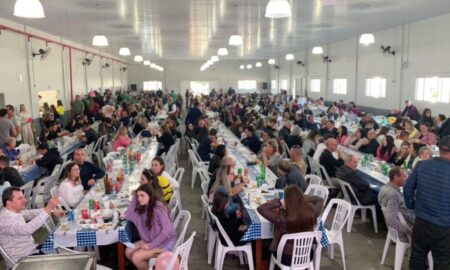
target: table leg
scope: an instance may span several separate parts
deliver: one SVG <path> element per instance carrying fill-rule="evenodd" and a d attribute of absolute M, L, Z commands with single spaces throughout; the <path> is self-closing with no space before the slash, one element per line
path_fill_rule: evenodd
<path fill-rule="evenodd" d="M 118 256 L 118 269 L 121 270 L 125 270 L 125 246 L 121 243 L 120 242 L 117 244 Z"/>
<path fill-rule="evenodd" d="M 262 241 L 263 240 L 260 239 L 256 240 L 256 254 L 255 256 L 256 270 L 262 270 Z"/>

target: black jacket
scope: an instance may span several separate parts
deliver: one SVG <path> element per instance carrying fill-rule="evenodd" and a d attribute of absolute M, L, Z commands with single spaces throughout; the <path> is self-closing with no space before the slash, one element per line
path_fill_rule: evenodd
<path fill-rule="evenodd" d="M 351 185 L 354 191 L 356 196 L 361 203 L 368 197 L 368 193 L 370 192 L 370 188 L 369 184 L 358 175 L 355 171 L 344 165 L 337 170 L 336 175 L 340 180 L 347 182 Z"/>
<path fill-rule="evenodd" d="M 169 132 L 164 132 L 161 137 L 157 136 L 157 141 L 161 143 L 163 147 L 160 150 L 158 154 L 159 155 L 164 154 L 162 153 L 167 153 L 172 145 L 174 144 L 174 140 L 172 136 Z"/>
<path fill-rule="evenodd" d="M 262 144 L 259 138 L 259 137 L 254 134 L 252 135 L 254 136 L 247 138 L 246 138 L 242 140 L 242 144 L 246 146 L 256 154 L 258 154 L 261 148 L 261 144 Z"/>
<path fill-rule="evenodd" d="M 195 125 L 196 125 L 197 121 L 202 115 L 202 113 L 200 109 L 196 107 L 190 109 L 186 117 L 185 125 L 186 124 L 191 123 Z"/>
<path fill-rule="evenodd" d="M 41 167 L 45 168 L 51 174 L 57 164 L 61 164 L 64 162 L 63 161 L 57 148 L 50 148 L 44 155 L 41 159 L 36 160 L 36 164 Z"/>
<path fill-rule="evenodd" d="M 320 158 L 320 164 L 323 165 L 329 176 L 330 177 L 335 177 L 336 175 L 336 169 L 344 164 L 343 160 L 339 158 L 340 159 L 336 159 L 328 149 L 325 149 L 321 155 Z"/>
<path fill-rule="evenodd" d="M 276 180 L 275 187 L 277 189 L 284 189 L 286 186 L 291 185 L 296 185 L 301 188 L 303 192 L 305 192 L 307 187 L 307 184 L 305 180 L 298 167 L 293 165 L 292 167 L 291 165 L 291 169 L 287 175 L 279 178 Z"/>
<path fill-rule="evenodd" d="M 379 146 L 379 144 L 375 138 L 374 140 L 372 140 L 366 145 L 361 147 L 359 150 L 364 153 L 373 155 L 375 158 L 377 154 L 377 150 Z"/>
<path fill-rule="evenodd" d="M 5 176 L 5 180 L 9 182 L 11 185 L 12 186 L 20 187 L 24 185 L 25 184 L 22 178 L 19 173 L 15 168 L 11 167 L 5 167 L 3 170 Z"/>

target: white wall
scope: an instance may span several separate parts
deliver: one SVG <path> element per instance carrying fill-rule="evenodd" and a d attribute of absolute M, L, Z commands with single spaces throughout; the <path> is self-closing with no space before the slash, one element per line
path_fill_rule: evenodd
<path fill-rule="evenodd" d="M 133 64 L 129 66 L 129 79 L 130 83 L 135 83 L 140 90 L 143 86 L 143 81 L 150 81 L 157 80 L 163 82 L 163 87 L 172 90 L 184 92 L 189 86 L 189 81 L 211 81 L 210 86 L 214 85 L 225 90 L 229 87 L 237 88 L 238 80 L 256 80 L 260 89 L 263 82 L 267 82 L 270 86 L 269 75 L 269 69 L 267 64 L 260 68 L 254 67 L 257 60 L 249 61 L 244 61 L 222 60 L 212 66 L 204 71 L 199 70 L 204 61 L 173 61 L 166 61 L 154 62 L 164 67 L 164 72 L 157 71 L 141 64 Z M 241 71 L 238 67 L 243 64 L 252 64 L 253 68 L 249 70 L 245 69 Z"/>
<path fill-rule="evenodd" d="M 69 48 L 51 42 L 47 44 L 45 41 L 10 31 L 2 29 L 0 37 L 0 57 L 2 65 L 0 67 L 0 93 L 4 94 L 6 104 L 11 104 L 17 107 L 21 104 L 25 104 L 34 117 L 38 117 L 38 106 L 37 91 L 48 90 L 57 90 L 68 111 L 71 97 L 70 81 Z M 96 56 L 91 65 L 87 67 L 86 74 L 82 62 L 87 53 L 72 49 L 72 71 L 73 95 L 80 94 L 86 94 L 88 90 L 102 88 L 126 88 L 128 84 L 127 73 L 119 70 L 124 64 Z M 44 32 L 7 20 L 0 18 L 0 24 L 63 44 L 72 46 L 80 49 L 97 53 L 109 58 L 119 59 L 121 58 L 101 52 L 96 49 L 84 46 Z M 42 60 L 38 56 L 33 58 L 31 53 L 50 46 L 52 50 L 46 59 Z M 102 70 L 100 65 L 104 62 L 108 62 L 111 67 Z M 113 68 L 117 74 L 117 79 L 113 77 Z"/>
<path fill-rule="evenodd" d="M 358 37 L 329 44 L 316 44 L 324 46 L 324 55 L 330 56 L 332 62 L 327 65 L 322 60 L 322 56 L 311 55 L 311 48 L 305 51 L 295 52 L 294 71 L 291 77 L 288 62 L 284 60 L 284 55 L 280 55 L 278 63 L 280 70 L 270 69 L 270 76 L 272 80 L 290 78 L 294 81 L 299 78 L 305 77 L 309 78 L 305 88 L 309 90 L 309 79 L 314 78 L 321 78 L 321 93 L 308 93 L 313 98 L 323 97 L 331 101 L 342 99 L 347 102 L 353 101 L 362 106 L 391 110 L 403 108 L 405 99 L 411 99 L 421 110 L 427 107 L 431 109 L 434 114 L 442 113 L 450 115 L 450 105 L 442 103 L 432 103 L 415 101 L 415 81 L 417 76 L 450 76 L 450 36 L 447 29 L 450 24 L 450 14 L 436 17 L 381 31 L 374 33 L 376 43 L 368 46 L 358 44 Z M 372 76 L 381 76 L 387 78 L 387 98 L 371 98 L 365 96 L 365 79 Z M 347 95 L 336 95 L 332 93 L 332 79 L 344 76 L 347 78 Z M 396 56 L 386 56 L 381 54 L 380 45 L 389 45 L 396 50 Z M 299 66 L 295 63 L 300 60 L 307 62 L 305 67 Z M 407 67 L 402 69 L 402 63 L 407 63 Z M 297 89 L 297 94 L 306 89 Z"/>

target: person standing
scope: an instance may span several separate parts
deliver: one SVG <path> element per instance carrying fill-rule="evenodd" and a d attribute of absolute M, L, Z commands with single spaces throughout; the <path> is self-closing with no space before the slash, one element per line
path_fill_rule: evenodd
<path fill-rule="evenodd" d="M 450 192 L 450 162 L 450 136 L 446 136 L 440 141 L 439 148 L 440 156 L 429 160 L 425 160 L 418 163 L 412 173 L 408 178 L 404 187 L 404 198 L 407 207 L 415 210 L 416 217 L 412 235 L 412 249 L 410 259 L 410 269 L 414 270 L 419 269 L 426 269 L 427 254 L 431 251 L 434 261 L 434 269 L 450 269 L 450 198 L 448 195 Z"/>
<path fill-rule="evenodd" d="M 33 119 L 26 109 L 25 105 L 21 104 L 19 109 L 19 113 L 21 126 L 21 132 L 23 143 L 33 146 L 35 145 L 35 140 L 32 128 Z"/>
<path fill-rule="evenodd" d="M 85 105 L 83 101 L 82 102 L 81 97 L 80 95 L 76 95 L 76 99 L 73 102 L 73 112 L 75 116 L 83 114 L 85 110 Z"/>
<path fill-rule="evenodd" d="M 7 139 L 11 136 L 16 137 L 17 133 L 15 127 L 11 121 L 7 118 L 8 110 L 3 108 L 1 109 L 0 110 L 0 145 L 2 145 L 6 143 Z"/>

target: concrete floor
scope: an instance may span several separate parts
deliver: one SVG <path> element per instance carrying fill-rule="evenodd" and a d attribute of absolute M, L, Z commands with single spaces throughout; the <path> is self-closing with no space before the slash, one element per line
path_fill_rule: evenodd
<path fill-rule="evenodd" d="M 344 240 L 347 269 L 354 270 L 393 269 L 395 246 L 391 245 L 387 255 L 385 265 L 380 265 L 381 257 L 386 236 L 386 231 L 381 231 L 377 234 L 374 234 L 373 225 L 368 223 L 362 224 L 356 219 L 351 233 L 344 232 Z M 201 220 L 201 202 L 200 197 L 201 193 L 200 182 L 198 178 L 195 188 L 191 190 L 191 168 L 187 160 L 187 152 L 183 147 L 182 154 L 180 158 L 180 166 L 186 169 L 181 186 L 182 207 L 190 212 L 192 217 L 186 236 L 189 236 L 192 231 L 196 231 L 197 233 L 191 252 L 189 262 L 189 268 L 199 270 L 213 270 L 213 264 L 207 265 L 207 246 L 204 237 L 205 220 Z M 335 260 L 329 259 L 326 249 L 322 251 L 321 264 L 321 269 L 328 270 L 343 269 L 342 265 L 341 254 L 338 247 L 335 247 Z M 248 269 L 248 265 L 240 265 L 238 258 L 232 255 L 227 255 L 223 269 Z M 408 269 L 408 257 L 405 257 L 402 269 Z M 0 270 L 5 268 L 3 261 L 0 261 Z"/>

